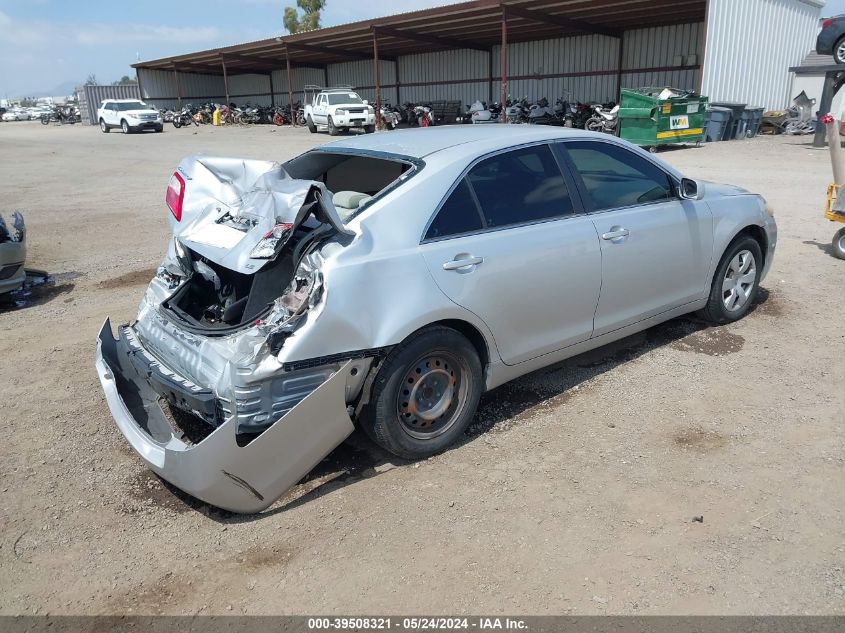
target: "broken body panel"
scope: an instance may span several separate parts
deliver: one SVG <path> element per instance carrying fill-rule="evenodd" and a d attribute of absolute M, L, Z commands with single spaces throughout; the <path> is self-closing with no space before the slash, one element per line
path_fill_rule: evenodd
<path fill-rule="evenodd" d="M 15 291 L 22 286 L 26 279 L 26 275 L 24 267 L 26 258 L 26 230 L 23 216 L 17 211 L 12 214 L 12 228 L 8 227 L 4 219 L 0 215 L 0 295 Z"/>

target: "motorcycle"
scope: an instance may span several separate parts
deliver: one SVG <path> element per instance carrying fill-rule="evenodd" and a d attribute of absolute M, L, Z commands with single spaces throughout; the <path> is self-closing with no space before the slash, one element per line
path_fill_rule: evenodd
<path fill-rule="evenodd" d="M 499 123 L 502 110 L 501 104 L 494 103 L 489 106 L 484 102 L 477 101 L 471 105 L 472 115 L 472 124 L 478 124 Z"/>
<path fill-rule="evenodd" d="M 530 124 L 541 125 L 549 125 L 556 122 L 555 112 L 549 105 L 548 100 L 544 97 L 535 104 L 531 105 L 528 114 L 528 121 Z"/>
<path fill-rule="evenodd" d="M 182 109 L 177 112 L 174 112 L 172 119 L 173 126 L 178 129 L 184 126 L 189 126 L 192 122 L 197 128 L 200 124 L 194 117 L 194 107 L 190 104 L 186 104 Z"/>
<path fill-rule="evenodd" d="M 383 102 L 380 111 L 381 123 L 386 130 L 393 130 L 398 127 L 400 120 L 400 116 L 398 112 L 396 112 L 389 102 Z"/>
<path fill-rule="evenodd" d="M 52 122 L 56 122 L 60 124 L 68 123 L 69 124 L 76 124 L 79 120 L 72 106 L 64 106 L 62 107 L 55 107 L 48 113 L 41 115 L 40 120 L 43 125 L 47 125 Z"/>
<path fill-rule="evenodd" d="M 529 118 L 530 106 L 527 97 L 525 97 L 518 101 L 510 102 L 506 110 L 507 119 L 509 123 L 518 124 L 529 122 Z"/>
<path fill-rule="evenodd" d="M 433 110 L 430 105 L 416 105 L 413 109 L 413 115 L 416 120 L 418 125 L 425 128 L 430 127 L 435 125 L 435 118 Z"/>
<path fill-rule="evenodd" d="M 611 108 L 601 105 L 593 106 L 595 114 L 587 122 L 585 127 L 588 131 L 608 133 L 609 134 L 616 134 L 618 123 L 618 114 L 620 109 L 620 105 L 615 105 Z"/>

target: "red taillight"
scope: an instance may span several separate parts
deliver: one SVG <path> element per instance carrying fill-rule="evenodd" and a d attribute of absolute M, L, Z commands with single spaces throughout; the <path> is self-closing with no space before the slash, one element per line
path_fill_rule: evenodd
<path fill-rule="evenodd" d="M 166 203 L 175 218 L 177 222 L 181 221 L 183 202 L 185 191 L 185 182 L 183 178 L 178 172 L 174 172 L 169 182 L 166 194 Z"/>
<path fill-rule="evenodd" d="M 829 27 L 834 21 L 834 19 L 832 18 L 828 18 L 822 22 L 822 28 L 825 29 Z"/>

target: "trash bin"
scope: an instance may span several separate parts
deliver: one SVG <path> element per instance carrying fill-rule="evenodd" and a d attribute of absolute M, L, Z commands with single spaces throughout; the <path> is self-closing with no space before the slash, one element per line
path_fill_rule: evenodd
<path fill-rule="evenodd" d="M 746 111 L 751 113 L 750 119 L 746 133 L 748 138 L 752 138 L 757 136 L 761 127 L 764 110 L 764 108 L 758 107 L 753 108 L 747 108 Z"/>
<path fill-rule="evenodd" d="M 705 142 L 718 142 L 724 139 L 725 133 L 732 116 L 732 110 L 720 107 L 710 107 L 708 110 L 708 120 L 705 129 Z"/>
<path fill-rule="evenodd" d="M 662 87 L 645 87 L 637 89 L 623 89 L 621 93 L 621 105 L 619 113 L 619 133 L 620 137 L 638 145 L 651 148 L 669 144 L 692 143 L 700 143 L 704 135 L 704 121 L 708 99 L 685 91 Z"/>
<path fill-rule="evenodd" d="M 742 116 L 747 104 L 743 104 L 727 102 L 713 102 L 710 106 L 726 108 L 730 109 L 732 113 L 732 117 L 727 126 L 723 140 L 731 140 L 739 138 L 739 134 L 742 120 Z"/>

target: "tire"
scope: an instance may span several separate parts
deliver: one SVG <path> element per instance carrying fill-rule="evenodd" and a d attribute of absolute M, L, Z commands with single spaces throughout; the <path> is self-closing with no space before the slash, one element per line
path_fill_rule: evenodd
<path fill-rule="evenodd" d="M 585 125 L 585 130 L 593 132 L 603 132 L 603 124 L 601 120 L 595 117 L 588 119 Z"/>
<path fill-rule="evenodd" d="M 131 130 L 129 126 L 127 121 L 125 119 L 121 121 L 121 129 L 123 133 L 124 134 L 130 134 Z"/>
<path fill-rule="evenodd" d="M 370 125 L 368 126 L 364 126 L 364 130 L 366 134 L 370 134 L 375 132 L 375 125 Z"/>
<path fill-rule="evenodd" d="M 307 119 L 307 126 L 309 130 L 309 132 L 313 134 L 317 132 L 317 128 L 313 121 L 310 115 Z"/>
<path fill-rule="evenodd" d="M 43 126 L 44 124 L 45 126 L 49 124 L 49 117 L 47 116 L 43 116 L 39 118 L 41 119 L 40 120 Z"/>
<path fill-rule="evenodd" d="M 833 48 L 833 55 L 834 61 L 838 64 L 845 64 L 845 35 L 836 42 Z"/>
<path fill-rule="evenodd" d="M 178 129 L 182 127 L 182 125 L 181 121 L 175 118 L 172 121 L 174 128 Z"/>
<path fill-rule="evenodd" d="M 330 136 L 335 136 L 339 135 L 340 131 L 334 124 L 330 115 L 327 119 L 328 131 Z"/>
<path fill-rule="evenodd" d="M 272 123 L 277 126 L 282 126 L 284 123 L 284 119 L 281 114 L 277 113 L 273 116 L 272 121 Z"/>
<path fill-rule="evenodd" d="M 99 122 L 100 128 L 103 133 L 107 133 L 111 132 L 109 127 L 102 118 L 101 118 Z"/>
<path fill-rule="evenodd" d="M 158 133 L 162 133 L 164 128 L 163 125 L 162 126 L 158 126 L 154 128 L 155 132 Z"/>
<path fill-rule="evenodd" d="M 461 437 L 474 416 L 483 388 L 482 367 L 477 353 L 470 341 L 453 329 L 440 326 L 432 326 L 419 331 L 392 350 L 383 363 L 374 380 L 370 400 L 359 419 L 362 429 L 382 448 L 404 459 L 422 459 L 445 450 Z"/>
<path fill-rule="evenodd" d="M 832 252 L 833 256 L 841 260 L 845 260 L 845 228 L 841 228 L 835 235 L 832 241 Z"/>
<path fill-rule="evenodd" d="M 723 324 L 738 321 L 746 315 L 753 305 L 759 287 L 760 275 L 763 269 L 763 259 L 761 247 L 755 239 L 745 234 L 735 239 L 726 249 L 714 276 L 707 305 L 701 313 L 703 318 L 715 324 Z M 749 262 L 748 257 L 754 258 Z M 729 307 L 732 302 L 733 307 Z"/>

